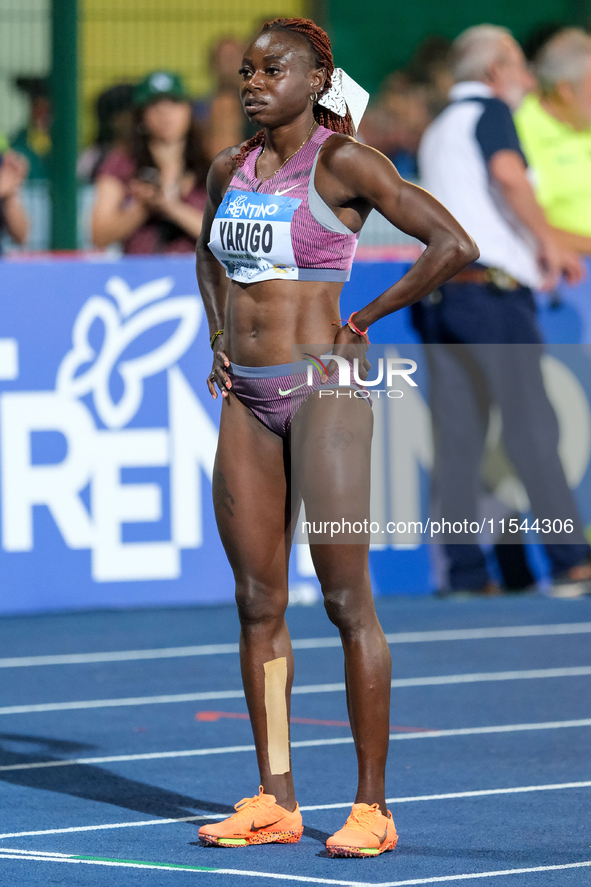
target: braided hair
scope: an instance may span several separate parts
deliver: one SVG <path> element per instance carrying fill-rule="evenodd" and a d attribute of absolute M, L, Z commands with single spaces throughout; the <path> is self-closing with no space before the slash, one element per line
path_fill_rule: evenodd
<path fill-rule="evenodd" d="M 261 34 L 271 31 L 280 31 L 295 32 L 305 37 L 309 44 L 316 64 L 318 68 L 325 68 L 327 77 L 324 87 L 319 96 L 328 91 L 331 85 L 331 78 L 335 68 L 330 41 L 327 33 L 310 19 L 298 18 L 279 18 L 264 24 L 261 30 Z M 335 132 L 351 135 L 355 132 L 351 116 L 348 110 L 345 117 L 341 117 L 334 112 L 316 103 L 313 108 L 314 119 L 321 125 Z M 236 167 L 242 166 L 248 154 L 259 146 L 264 144 L 265 136 L 264 130 L 260 130 L 242 145 L 239 152 L 233 157 Z"/>

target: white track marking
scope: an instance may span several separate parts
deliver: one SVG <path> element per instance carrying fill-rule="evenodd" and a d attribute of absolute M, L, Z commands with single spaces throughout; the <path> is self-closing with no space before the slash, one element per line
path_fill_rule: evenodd
<path fill-rule="evenodd" d="M 40 856 L 47 857 L 54 857 L 69 858 L 72 854 L 44 851 L 34 851 L 15 848 L 0 848 L 0 854 L 17 854 L 20 856 L 26 856 L 30 855 L 38 857 Z"/>
<path fill-rule="evenodd" d="M 411 887 L 411 885 L 418 885 L 466 880 L 505 876 L 519 874 L 535 873 L 587 867 L 591 867 L 591 860 L 582 862 L 550 866 L 541 866 L 528 868 L 514 869 L 456 875 L 434 877 L 399 881 L 385 882 L 372 886 L 374 887 Z M 364 885 L 364 887 L 369 887 L 369 885 Z"/>
<path fill-rule="evenodd" d="M 220 691 L 141 697 L 134 697 L 115 699 L 92 700 L 58 703 L 49 703 L 19 706 L 8 706 L 0 708 L 0 715 L 55 711 L 61 711 L 100 708 L 111 707 L 118 707 L 203 701 L 208 701 L 222 699 L 239 699 L 244 698 L 244 692 L 240 690 L 231 690 L 227 691 Z"/>
<path fill-rule="evenodd" d="M 196 749 L 168 752 L 158 752 L 133 755 L 124 755 L 71 759 L 56 761 L 33 763 L 0 766 L 0 771 L 24 770 L 77 765 L 82 764 L 90 764 L 109 763 L 140 760 L 148 760 L 202 756 L 217 754 L 249 752 L 255 749 L 255 745 L 236 746 L 202 749 Z"/>
<path fill-rule="evenodd" d="M 254 871 L 211 868 L 202 868 L 169 864 L 171 865 L 91 859 L 79 859 L 65 856 L 61 857 L 49 856 L 40 852 L 36 855 L 22 854 L 18 851 L 7 853 L 0 853 L 0 860 L 7 859 L 31 861 L 58 862 L 76 864 L 99 865 L 111 867 L 122 867 L 140 869 L 155 869 L 161 871 L 182 871 L 197 874 L 231 875 L 310 883 L 325 884 L 341 887 L 384 887 L 380 884 L 370 885 L 365 882 L 346 881 Z"/>
<path fill-rule="evenodd" d="M 146 821 L 135 821 L 120 823 L 115 823 L 54 829 L 30 831 L 12 833 L 0 834 L 0 839 L 4 839 L 21 837 L 73 833 L 81 832 L 150 826 L 157 825 L 161 825 L 202 820 L 207 821 L 226 818 L 229 814 L 202 814 L 188 817 L 164 819 L 154 819 Z M 0 852 L 4 852 L 4 848 L 0 848 Z"/>
<path fill-rule="evenodd" d="M 587 867 L 591 867 L 591 861 L 587 861 L 565 864 L 493 871 L 384 882 L 368 882 L 348 881 L 255 871 L 185 866 L 170 864 L 159 864 L 93 859 L 84 859 L 45 854 L 41 851 L 35 855 L 31 852 L 9 851 L 0 853 L 0 859 L 10 859 L 24 861 L 63 862 L 64 863 L 98 865 L 113 867 L 124 867 L 140 869 L 157 869 L 161 871 L 181 871 L 204 874 L 228 875 L 283 880 L 301 883 L 308 883 L 334 885 L 334 887 L 399 887 L 495 877 L 531 873 L 565 870 Z"/>
<path fill-rule="evenodd" d="M 8 765 L 0 766 L 0 771 L 15 771 L 79 765 L 154 760 L 246 752 L 253 752 L 256 746 L 250 745 L 220 747 L 174 751 L 59 760 Z M 510 733 L 516 732 L 591 727 L 591 718 L 575 720 L 551 722 L 532 723 L 438 730 L 430 730 L 425 732 L 390 734 L 390 741 L 442 738 L 448 737 Z M 354 739 L 350 736 L 343 737 L 291 742 L 291 749 L 352 744 Z"/>
<path fill-rule="evenodd" d="M 577 667 L 519 670 L 487 673 L 478 673 L 438 676 L 419 678 L 398 679 L 392 680 L 392 687 L 397 688 L 421 686 L 430 686 L 454 684 L 518 680 L 587 676 L 591 675 L 591 667 L 583 666 Z"/>
<path fill-rule="evenodd" d="M 195 693 L 77 701 L 0 707 L 0 715 L 23 714 L 45 712 L 161 704 L 166 704 L 227 699 L 241 699 L 245 697 L 242 689 L 199 692 Z M 475 673 L 405 678 L 392 680 L 391 685 L 393 689 L 413 687 L 450 685 L 466 683 L 493 682 L 515 680 L 561 678 L 591 676 L 591 666 L 521 670 L 485 673 Z M 296 686 L 292 688 L 292 695 L 306 695 L 320 693 L 345 692 L 345 682 Z"/>
<path fill-rule="evenodd" d="M 106 652 L 2 658 L 0 660 L 0 668 L 79 664 L 175 658 L 235 653 L 239 652 L 239 647 L 237 643 L 192 646 Z"/>
<path fill-rule="evenodd" d="M 389 804 L 394 804 L 488 796 L 584 788 L 591 787 L 591 781 L 557 784 L 480 790 L 428 795 L 391 798 L 385 800 Z M 80 832 L 170 824 L 203 820 L 213 820 L 225 818 L 228 814 L 202 814 L 189 817 L 118 823 L 105 824 L 23 832 L 0 834 L 1 839 Z M 300 806 L 301 812 L 322 811 L 327 810 L 349 808 L 353 801 L 342 803 Z M 13 852 L 4 848 L 0 848 L 0 852 Z"/>
<path fill-rule="evenodd" d="M 457 799 L 472 797 L 480 797 L 497 795 L 512 794 L 591 787 L 591 781 L 543 785 L 480 790 L 428 795 L 391 798 L 386 799 L 387 804 L 397 804 L 413 802 L 422 802 L 438 800 Z M 300 811 L 311 811 L 346 808 L 350 807 L 352 802 L 343 803 L 307 806 L 301 806 Z"/>
<path fill-rule="evenodd" d="M 152 649 L 72 654 L 0 658 L 0 668 L 43 666 L 176 658 L 238 653 L 238 643 L 227 643 Z M 547 625 L 511 626 L 484 628 L 391 633 L 386 635 L 388 644 L 413 643 L 426 643 L 446 641 L 571 635 L 591 632 L 591 622 Z M 342 646 L 339 637 L 323 637 L 292 640 L 293 649 L 322 649 Z"/>

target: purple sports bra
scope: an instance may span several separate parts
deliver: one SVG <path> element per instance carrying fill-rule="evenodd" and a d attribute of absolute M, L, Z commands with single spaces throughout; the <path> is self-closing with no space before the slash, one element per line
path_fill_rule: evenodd
<path fill-rule="evenodd" d="M 242 283 L 252 283 L 272 279 L 289 279 L 344 282 L 348 280 L 358 237 L 344 225 L 317 193 L 313 182 L 320 148 L 333 133 L 321 125 L 306 144 L 271 178 L 261 183 L 255 176 L 255 165 L 262 148 L 256 149 L 247 155 L 244 165 L 236 170 L 214 219 L 209 246 L 212 252 L 225 268 L 227 277 Z"/>

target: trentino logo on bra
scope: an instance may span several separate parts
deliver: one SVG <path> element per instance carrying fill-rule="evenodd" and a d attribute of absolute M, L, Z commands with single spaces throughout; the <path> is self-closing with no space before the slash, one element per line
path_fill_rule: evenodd
<path fill-rule="evenodd" d="M 284 197 L 280 195 L 259 194 L 254 192 L 231 191 L 225 195 L 216 215 L 220 217 L 231 219 L 251 219 L 289 222 L 300 203 L 300 199 Z"/>
<path fill-rule="evenodd" d="M 228 276 L 235 280 L 251 282 L 282 277 L 297 279 L 298 273 L 291 240 L 291 221 L 294 213 L 302 201 L 298 199 L 276 194 L 263 194 L 233 190 L 225 195 L 213 222 L 209 246 L 212 252 L 225 267 Z"/>

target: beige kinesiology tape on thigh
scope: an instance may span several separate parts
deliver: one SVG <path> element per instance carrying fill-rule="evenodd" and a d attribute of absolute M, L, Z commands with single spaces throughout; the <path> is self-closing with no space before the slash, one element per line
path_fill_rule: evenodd
<path fill-rule="evenodd" d="M 286 697 L 287 675 L 287 661 L 285 656 L 268 662 L 264 663 L 265 677 L 265 704 L 267 724 L 268 755 L 271 774 L 277 775 L 290 771 L 289 745 L 289 730 Z"/>

